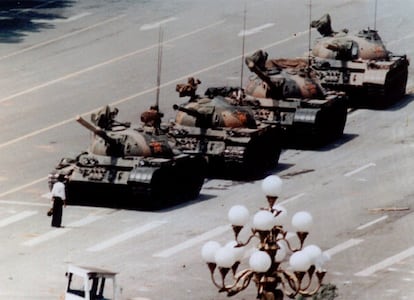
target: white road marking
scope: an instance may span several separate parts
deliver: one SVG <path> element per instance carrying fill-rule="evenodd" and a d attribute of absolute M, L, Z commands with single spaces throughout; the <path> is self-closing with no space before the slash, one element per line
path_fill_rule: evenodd
<path fill-rule="evenodd" d="M 11 224 L 19 221 L 34 215 L 38 213 L 37 211 L 24 211 L 19 213 L 4 219 L 0 221 L 0 227 L 4 227 Z"/>
<path fill-rule="evenodd" d="M 50 201 L 51 197 L 51 192 L 50 191 L 41 195 L 42 198 L 49 199 Z"/>
<path fill-rule="evenodd" d="M 83 69 L 43 83 L 25 90 L 16 93 L 0 99 L 0 103 L 10 100 L 15 98 L 38 90 L 55 84 L 63 81 L 83 74 L 92 71 L 96 69 L 113 63 L 144 52 L 152 49 L 158 47 L 158 44 L 154 44 L 144 48 L 142 48 L 111 59 L 88 67 Z M 163 43 L 167 43 L 182 39 L 188 36 L 196 34 L 211 27 L 217 26 L 225 22 L 223 20 L 216 22 L 181 35 L 165 41 Z M 152 88 L 155 89 L 156 87 Z"/>
<path fill-rule="evenodd" d="M 361 230 L 373 225 L 377 223 L 387 219 L 388 217 L 388 215 L 385 215 L 381 217 L 365 224 L 358 227 L 357 230 Z"/>
<path fill-rule="evenodd" d="M 95 215 L 91 215 L 79 220 L 71 223 L 67 225 L 63 228 L 57 228 L 50 231 L 42 235 L 33 238 L 23 243 L 22 244 L 22 245 L 27 246 L 33 246 L 60 236 L 70 231 L 75 227 L 78 227 L 89 224 L 98 220 L 102 218 L 104 216 Z"/>
<path fill-rule="evenodd" d="M 382 261 L 363 270 L 354 274 L 356 276 L 365 277 L 370 276 L 376 272 L 378 271 L 386 268 L 401 261 L 414 255 L 414 247 L 411 247 L 401 252 Z"/>
<path fill-rule="evenodd" d="M 151 23 L 142 25 L 140 28 L 141 31 L 143 31 L 157 28 L 166 23 L 171 22 L 177 20 L 177 18 L 175 17 L 172 17 L 165 19 L 158 22 Z"/>
<path fill-rule="evenodd" d="M 345 250 L 352 247 L 357 245 L 363 242 L 365 240 L 359 239 L 351 239 L 334 247 L 325 251 L 329 256 L 332 256 Z"/>
<path fill-rule="evenodd" d="M 374 163 L 369 163 L 361 167 L 349 172 L 343 175 L 346 177 L 348 177 L 360 172 L 366 169 L 371 167 L 375 167 L 377 165 Z"/>
<path fill-rule="evenodd" d="M 183 80 L 187 80 L 189 77 L 193 77 L 205 72 L 209 71 L 227 64 L 232 62 L 240 60 L 242 55 L 240 55 L 221 62 L 188 74 L 165 83 L 160 85 L 160 88 L 164 88 Z M 42 133 L 67 124 L 72 122 L 76 119 L 73 117 L 43 128 L 38 130 L 8 141 L 2 144 L 0 144 L 0 148 L 2 148 Z M 124 102 L 130 101 L 138 97 L 155 91 L 158 87 L 154 87 L 131 95 L 108 104 L 111 106 L 115 106 Z M 289 37 L 261 47 L 263 49 L 267 49 L 285 43 L 305 34 L 309 32 L 307 29 L 306 31 L 300 32 L 291 37 Z M 219 25 L 225 21 L 221 21 L 216 23 L 215 23 L 208 26 L 172 39 L 165 42 L 171 42 L 192 34 L 196 33 L 205 29 L 209 27 Z M 88 112 L 86 112 L 82 115 L 89 115 L 97 111 L 100 108 L 96 108 Z M 157 47 L 157 45 L 153 45 L 145 49 L 138 50 L 135 53 L 140 52 L 144 51 L 144 50 Z M 33 182 L 25 185 L 24 187 L 35 184 L 37 181 L 41 181 L 45 179 L 41 178 Z M 0 194 L 0 198 L 2 194 L 3 195 L 9 194 L 21 188 L 17 188 L 17 189 Z M 14 98 L 10 96 L 7 98 L 11 99 Z M 134 54 L 134 53 L 134 52 L 129 54 L 129 56 Z M 253 53 L 245 53 L 247 55 Z M 26 94 L 23 91 L 22 94 Z M 1 103 L 4 100 L 0 100 Z"/>
<path fill-rule="evenodd" d="M 50 202 L 49 204 L 45 203 L 33 202 L 17 201 L 5 200 L 0 200 L 0 204 L 6 204 L 17 205 L 34 206 L 49 207 L 51 206 Z"/>
<path fill-rule="evenodd" d="M 280 202 L 279 204 L 282 205 L 286 204 L 302 197 L 306 194 L 304 193 L 300 193 L 300 194 L 293 196 L 285 200 Z M 276 204 L 278 204 L 277 202 Z"/>
<path fill-rule="evenodd" d="M 77 15 L 72 16 L 68 18 L 64 18 L 48 19 L 33 19 L 32 21 L 35 23 L 67 23 L 72 22 L 87 16 L 91 15 L 91 13 L 89 12 L 85 12 Z"/>
<path fill-rule="evenodd" d="M 34 45 L 5 55 L 0 57 L 0 61 L 1 60 L 15 56 L 22 53 L 48 45 L 52 43 L 75 35 L 103 25 L 105 25 L 109 23 L 117 20 L 126 16 L 127 15 L 123 14 L 95 24 L 84 28 L 79 30 L 74 31 L 67 34 L 61 35 L 59 37 L 42 42 Z"/>
<path fill-rule="evenodd" d="M 132 238 L 156 228 L 168 222 L 164 221 L 155 221 L 150 223 L 149 223 L 122 234 L 114 237 L 110 239 L 95 245 L 95 246 L 88 248 L 87 251 L 95 252 L 103 250 L 113 246 L 131 238 Z"/>
<path fill-rule="evenodd" d="M 171 256 L 177 253 L 187 249 L 197 244 L 210 239 L 223 233 L 231 229 L 231 225 L 224 225 L 216 228 L 205 233 L 188 240 L 182 243 L 165 250 L 154 254 L 153 256 L 155 257 L 166 258 Z"/>
<path fill-rule="evenodd" d="M 15 188 L 0 194 L 0 198 L 4 197 L 4 196 L 21 190 L 25 188 L 33 185 L 43 181 L 46 183 L 47 181 L 47 177 L 43 177 L 41 178 L 28 183 Z"/>
<path fill-rule="evenodd" d="M 75 21 L 88 16 L 92 14 L 89 12 L 83 12 L 65 19 L 55 19 L 51 21 L 54 23 L 67 23 Z"/>
<path fill-rule="evenodd" d="M 266 23 L 266 24 L 247 30 L 243 31 L 243 30 L 239 32 L 238 36 L 246 36 L 255 34 L 261 32 L 265 29 L 272 27 L 276 24 L 273 23 Z"/>
<path fill-rule="evenodd" d="M 99 66 L 105 65 L 145 51 L 158 46 L 157 45 L 153 45 L 146 48 L 141 49 L 113 59 L 102 63 L 71 74 L 69 74 L 61 78 L 51 81 L 21 92 L 7 97 L 2 99 L 0 99 L 0 103 L 11 99 L 31 92 L 47 86 L 69 78 L 91 70 L 96 68 Z M 74 121 L 76 117 L 73 117 L 52 125 L 19 137 L 4 143 L 0 144 L 0 148 L 2 148 L 28 138 L 35 136 L 39 134 L 61 126 L 65 125 Z M 149 93 L 154 91 L 158 88 L 156 87 L 151 88 L 119 100 L 109 104 L 107 104 L 112 106 L 119 104 Z M 219 22 L 211 24 L 207 26 L 171 39 L 164 43 L 170 42 L 181 39 L 185 37 L 199 32 L 213 26 L 217 26 L 225 21 L 219 21 Z M 165 87 L 182 80 L 192 76 L 194 74 L 190 74 L 163 84 L 159 87 Z M 95 112 L 99 109 L 96 108 L 88 112 L 86 112 L 82 115 L 89 115 Z M 200 71 L 200 73 L 210 69 L 210 68 Z M 7 192 L 0 195 L 12 193 L 9 191 Z M 40 179 L 37 181 L 44 180 L 45 179 Z"/>

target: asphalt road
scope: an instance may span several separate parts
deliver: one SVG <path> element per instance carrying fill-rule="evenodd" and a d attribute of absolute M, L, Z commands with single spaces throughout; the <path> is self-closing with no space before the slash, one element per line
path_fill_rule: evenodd
<path fill-rule="evenodd" d="M 200 249 L 207 240 L 216 240 L 223 243 L 233 238 L 226 212 L 235 204 L 244 204 L 253 212 L 266 204 L 258 181 L 240 182 L 225 180 L 207 181 L 198 200 L 156 212 L 150 212 L 69 206 L 64 211 L 64 229 L 52 229 L 45 213 L 51 204 L 46 198 L 48 173 L 61 157 L 75 155 L 87 147 L 91 135 L 75 122 L 75 115 L 87 116 L 107 103 L 120 109 L 119 119 L 138 123 L 140 113 L 155 102 L 158 26 L 163 25 L 164 39 L 160 105 L 167 119 L 173 117 L 172 104 L 182 102 L 175 91 L 175 85 L 194 75 L 202 80 L 201 90 L 216 85 L 238 85 L 240 80 L 244 1 L 83 0 L 79 1 L 21 1 L 21 7 L 0 6 L 0 166 L 0 265 L 0 299 L 62 299 L 66 282 L 65 273 L 68 262 L 117 270 L 123 299 L 225 299 L 210 282 L 209 272 L 201 258 Z M 414 295 L 414 252 L 412 202 L 414 195 L 413 181 L 414 111 L 412 91 L 414 83 L 410 76 L 407 97 L 387 110 L 356 110 L 349 114 L 344 136 L 330 145 L 314 151 L 287 150 L 283 152 L 279 166 L 270 173 L 278 174 L 284 181 L 281 199 L 291 215 L 297 211 L 306 210 L 312 213 L 315 223 L 307 242 L 316 244 L 331 254 L 326 281 L 338 286 L 339 299 L 412 299 Z M 331 14 L 334 29 L 348 28 L 352 32 L 375 26 L 391 51 L 413 57 L 414 4 L 411 0 L 378 1 L 376 15 L 374 0 L 313 0 L 312 15 L 315 19 L 327 12 Z M 273 57 L 292 57 L 302 55 L 308 48 L 309 5 L 304 1 L 259 0 L 246 4 L 246 54 L 264 48 Z M 255 289 L 250 287 L 234 299 L 255 299 Z M 312 30 L 312 40 L 319 35 Z M 244 69 L 245 80 L 250 72 Z"/>

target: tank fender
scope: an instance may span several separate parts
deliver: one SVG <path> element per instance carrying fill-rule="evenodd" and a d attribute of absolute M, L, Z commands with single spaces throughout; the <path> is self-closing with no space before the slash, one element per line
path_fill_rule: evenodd
<path fill-rule="evenodd" d="M 140 166 L 133 169 L 131 171 L 128 178 L 128 184 L 137 184 L 139 183 L 150 184 L 151 181 L 154 173 L 155 173 L 158 168 L 154 167 L 144 167 Z"/>
<path fill-rule="evenodd" d="M 315 124 L 316 122 L 317 117 L 320 110 L 321 109 L 305 108 L 300 108 L 302 109 L 297 109 L 294 115 L 294 123 L 302 123 Z"/>
<path fill-rule="evenodd" d="M 378 69 L 372 70 L 368 69 L 365 73 L 364 83 L 383 85 L 385 82 L 387 74 L 390 71 L 387 69 Z"/>

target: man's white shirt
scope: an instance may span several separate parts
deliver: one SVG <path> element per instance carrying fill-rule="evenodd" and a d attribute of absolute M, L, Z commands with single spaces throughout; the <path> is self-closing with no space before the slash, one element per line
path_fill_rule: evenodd
<path fill-rule="evenodd" d="M 65 185 L 61 182 L 57 181 L 53 186 L 51 193 L 52 197 L 59 197 L 63 200 L 65 200 L 66 199 L 65 194 Z"/>

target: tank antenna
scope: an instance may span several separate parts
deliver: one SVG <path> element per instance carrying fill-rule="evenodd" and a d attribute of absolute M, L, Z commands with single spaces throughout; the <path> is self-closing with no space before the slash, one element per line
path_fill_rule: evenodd
<path fill-rule="evenodd" d="M 158 62 L 157 68 L 158 66 L 157 73 L 157 82 L 156 101 L 156 109 L 159 110 L 159 99 L 160 93 L 161 75 L 162 55 L 163 34 L 163 30 L 161 24 L 159 27 L 159 32 L 158 51 Z"/>
<path fill-rule="evenodd" d="M 245 42 L 246 24 L 246 3 L 244 6 L 243 29 L 242 34 L 242 48 L 241 65 L 241 71 L 240 88 L 244 87 L 243 86 L 243 73 L 244 65 L 245 47 Z"/>
<path fill-rule="evenodd" d="M 312 29 L 311 25 L 312 19 L 312 0 L 309 0 L 309 24 L 308 41 L 308 70 L 311 64 L 311 33 Z"/>
<path fill-rule="evenodd" d="M 374 16 L 374 30 L 376 30 L 376 26 L 377 12 L 377 0 L 375 0 Z"/>

